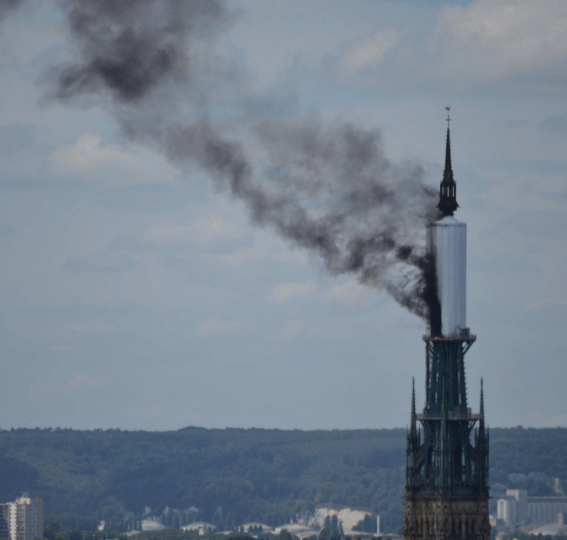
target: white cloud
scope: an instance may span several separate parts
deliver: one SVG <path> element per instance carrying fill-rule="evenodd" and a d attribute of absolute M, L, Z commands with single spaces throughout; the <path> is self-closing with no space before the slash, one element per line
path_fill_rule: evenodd
<path fill-rule="evenodd" d="M 559 427 L 563 428 L 567 427 L 567 415 L 563 414 L 559 414 L 551 417 L 545 420 L 544 427 L 552 428 Z"/>
<path fill-rule="evenodd" d="M 294 268 L 295 271 L 310 267 L 307 253 L 299 249 L 290 249 L 283 241 L 268 230 L 255 229 L 251 231 L 253 235 L 252 245 L 248 245 L 227 253 L 208 253 L 203 255 L 204 260 L 216 265 L 220 265 L 227 268 L 237 269 L 246 268 L 256 268 L 256 264 L 261 264 L 266 261 L 277 261 L 279 264 Z"/>
<path fill-rule="evenodd" d="M 567 3 L 561 0 L 474 0 L 465 7 L 460 5 L 450 5 L 439 10 L 436 27 L 426 43 L 425 49 L 432 62 L 438 64 L 431 75 L 438 76 L 441 70 L 445 78 L 457 83 L 464 78 L 469 83 L 506 79 L 516 80 L 520 78 L 538 76 L 529 82 L 541 85 L 559 83 L 563 86 L 567 81 L 563 67 L 567 58 Z M 431 69 L 431 65 L 426 65 L 426 69 Z"/>
<path fill-rule="evenodd" d="M 142 156 L 142 151 L 128 152 L 118 145 L 106 144 L 101 144 L 102 139 L 99 135 L 83 134 L 72 145 L 58 145 L 50 155 L 49 159 L 53 173 L 66 176 L 81 176 L 91 181 L 102 182 L 109 181 L 121 184 L 152 183 L 160 183 L 172 177 L 176 173 L 175 169 L 160 157 L 149 154 L 146 150 Z"/>
<path fill-rule="evenodd" d="M 70 379 L 64 382 L 59 382 L 43 381 L 31 387 L 29 391 L 30 397 L 35 398 L 58 396 L 73 396 L 83 392 L 103 386 L 105 382 L 105 378 L 101 376 L 93 377 L 81 372 L 76 374 Z"/>
<path fill-rule="evenodd" d="M 99 253 L 85 256 L 73 256 L 68 258 L 64 264 L 64 268 L 72 272 L 81 273 L 113 273 L 129 271 L 135 268 L 138 264 L 136 260 L 129 255 L 118 253 Z"/>
<path fill-rule="evenodd" d="M 285 327 L 279 332 L 278 336 L 282 339 L 289 339 L 298 335 L 301 331 L 305 329 L 307 325 L 303 321 L 297 320 L 288 322 Z"/>
<path fill-rule="evenodd" d="M 285 304 L 295 300 L 304 300 L 313 296 L 317 288 L 315 283 L 311 281 L 307 281 L 303 283 L 293 283 L 291 282 L 278 284 L 271 292 L 268 299 L 272 304 Z"/>
<path fill-rule="evenodd" d="M 355 71 L 367 68 L 374 68 L 383 60 L 386 53 L 395 47 L 398 41 L 397 33 L 392 29 L 387 29 L 376 32 L 371 38 L 358 42 L 353 46 L 340 58 L 339 63 L 343 68 Z"/>
<path fill-rule="evenodd" d="M 510 425 L 520 425 L 526 428 L 532 427 L 535 428 L 546 428 L 567 427 L 567 415 L 559 413 L 559 414 L 550 415 L 538 410 L 532 410 L 527 413 L 522 415 L 516 415 Z"/>
<path fill-rule="evenodd" d="M 567 306 L 567 300 L 563 299 L 555 298 L 549 298 L 545 300 L 539 300 L 528 305 L 524 307 L 523 312 L 525 314 L 535 311 L 549 311 L 558 308 L 562 308 Z"/>
<path fill-rule="evenodd" d="M 244 328 L 244 324 L 237 322 L 225 322 L 219 321 L 216 317 L 212 317 L 200 325 L 197 329 L 196 333 L 199 335 L 232 335 L 240 333 Z"/>
<path fill-rule="evenodd" d="M 347 43 L 335 61 L 340 73 L 335 72 L 328 56 L 322 56 L 323 76 L 338 76 L 347 84 L 354 82 L 357 90 L 379 86 L 407 88 L 427 86 L 440 87 L 445 91 L 496 86 L 508 90 L 528 89 L 532 91 L 560 89 L 567 87 L 567 31 L 567 2 L 560 0 L 472 0 L 464 6 L 457 2 L 447 3 L 437 9 L 431 24 L 428 16 L 424 18 L 419 31 L 414 17 L 408 16 L 394 28 L 384 27 L 368 38 Z"/>
<path fill-rule="evenodd" d="M 321 300 L 324 302 L 353 303 L 360 302 L 368 296 L 368 288 L 358 283 L 355 277 L 345 283 L 332 285 L 332 287 L 321 296 Z"/>
<path fill-rule="evenodd" d="M 220 217 L 213 216 L 200 220 L 193 220 L 186 223 L 179 223 L 168 221 L 157 223 L 151 226 L 145 234 L 145 240 L 154 244 L 176 244 L 180 243 L 203 244 L 209 244 L 220 240 L 235 239 L 242 235 L 241 225 L 233 221 L 229 222 Z"/>
<path fill-rule="evenodd" d="M 130 420 L 143 420 L 145 421 L 152 420 L 160 416 L 163 411 L 163 407 L 158 404 L 152 404 L 139 407 L 137 406 L 128 407 L 121 410 L 120 415 L 123 419 Z"/>
<path fill-rule="evenodd" d="M 567 4 L 562 0 L 540 0 L 536 3 L 531 0 L 475 0 L 465 7 L 458 5 L 451 5 L 440 10 L 438 22 L 439 27 L 447 26 L 454 37 L 461 42 L 477 41 L 484 44 L 499 45 L 507 51 L 509 58 L 532 62 L 536 58 L 532 55 L 539 52 L 541 46 L 545 44 L 550 48 L 565 42 L 564 24 L 567 19 Z"/>
<path fill-rule="evenodd" d="M 88 134 L 84 134 L 79 137 L 73 145 L 67 146 L 64 145 L 58 146 L 51 156 L 51 160 L 54 166 L 63 174 L 74 174 L 87 170 L 91 170 L 100 166 L 108 166 L 129 169 L 135 169 L 138 165 L 137 160 L 131 155 L 121 150 L 119 146 L 109 145 L 104 147 L 100 145 L 101 137 L 96 135 Z"/>
<path fill-rule="evenodd" d="M 101 386 L 104 382 L 104 377 L 90 377 L 83 373 L 78 373 L 70 380 L 66 384 L 64 388 L 70 394 L 74 394 L 82 390 L 87 388 L 91 388 Z"/>

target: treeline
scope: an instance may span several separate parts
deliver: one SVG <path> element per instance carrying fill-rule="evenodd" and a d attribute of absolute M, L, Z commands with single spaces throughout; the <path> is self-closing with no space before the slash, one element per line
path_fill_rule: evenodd
<path fill-rule="evenodd" d="M 567 428 L 526 429 L 521 427 L 507 429 L 495 429 L 490 431 L 490 478 L 492 482 L 510 483 L 509 475 L 514 474 L 540 473 L 542 477 L 567 479 Z M 553 491 L 548 489 L 541 493 L 535 493 L 532 488 L 529 493 L 534 496 L 554 495 Z"/>
<path fill-rule="evenodd" d="M 48 519 L 59 523 L 62 530 L 90 528 L 93 523 L 104 520 L 118 530 L 136 528 L 144 517 L 154 516 L 167 526 L 175 527 L 197 521 L 211 522 L 223 530 L 231 530 L 244 523 L 256 521 L 276 526 L 297 520 L 321 504 L 347 505 L 380 513 L 383 531 L 397 532 L 401 526 L 405 471 L 405 429 L 316 431 L 244 429 L 211 430 L 190 427 L 174 432 L 132 432 L 116 430 L 79 431 L 64 429 L 20 429 L 0 432 L 0 501 L 13 500 L 24 491 L 43 498 Z M 566 478 L 567 429 L 515 429 L 491 429 L 491 482 L 508 483 L 508 474 L 538 472 L 550 477 Z"/>

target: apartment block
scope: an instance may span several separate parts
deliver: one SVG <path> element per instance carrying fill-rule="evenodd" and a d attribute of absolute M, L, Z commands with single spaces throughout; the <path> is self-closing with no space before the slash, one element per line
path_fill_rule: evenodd
<path fill-rule="evenodd" d="M 14 502 L 0 504 L 0 537 L 5 537 L 11 540 L 30 540 L 41 539 L 43 536 L 43 500 L 40 498 L 31 498 L 25 494 Z"/>

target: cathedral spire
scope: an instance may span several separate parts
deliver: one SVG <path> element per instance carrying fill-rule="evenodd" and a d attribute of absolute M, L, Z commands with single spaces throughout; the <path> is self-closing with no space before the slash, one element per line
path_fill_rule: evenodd
<path fill-rule="evenodd" d="M 440 429 L 438 434 L 439 442 L 437 446 L 439 455 L 437 456 L 436 475 L 436 484 L 440 488 L 441 493 L 445 494 L 450 484 L 449 471 L 449 443 L 447 435 L 447 420 L 448 418 L 447 411 L 445 377 L 446 376 L 442 376 L 441 409 L 441 414 Z"/>
<path fill-rule="evenodd" d="M 447 122 L 445 165 L 440 190 L 439 204 L 426 231 L 427 245 L 426 252 L 432 263 L 431 281 L 434 285 L 432 296 L 437 304 L 429 303 L 440 313 L 437 333 L 432 327 L 430 335 L 423 337 L 425 344 L 425 405 L 421 414 L 416 414 L 415 381 L 412 381 L 411 412 L 411 427 L 407 428 L 405 513 L 402 540 L 490 540 L 489 498 L 489 431 L 485 421 L 483 382 L 480 391 L 480 414 L 476 414 L 467 406 L 465 356 L 476 339 L 466 325 L 466 224 L 452 217 L 458 207 L 452 165 L 449 116 Z"/>
<path fill-rule="evenodd" d="M 482 420 L 484 420 L 484 404 L 483 385 L 483 378 L 481 378 L 480 400 L 480 415 Z"/>
<path fill-rule="evenodd" d="M 477 481 L 480 488 L 484 490 L 488 490 L 488 480 L 489 468 L 488 459 L 489 437 L 488 429 L 485 427 L 484 410 L 484 403 L 483 380 L 481 377 L 480 404 L 480 417 L 478 430 L 477 443 L 476 445 L 477 449 Z"/>
<path fill-rule="evenodd" d="M 411 416 L 411 426 L 410 428 L 412 437 L 415 437 L 417 432 L 416 415 L 415 392 L 415 378 L 412 378 L 412 393 Z"/>
<path fill-rule="evenodd" d="M 440 199 L 438 207 L 445 216 L 452 216 L 459 206 L 456 200 L 456 184 L 453 177 L 451 158 L 450 133 L 449 123 L 451 118 L 448 115 L 447 120 L 447 133 L 446 146 L 445 167 L 442 181 L 440 185 Z M 446 107 L 446 110 L 450 111 L 450 107 Z"/>
<path fill-rule="evenodd" d="M 450 174 L 452 179 L 452 165 L 451 158 L 450 135 L 450 131 L 449 124 L 447 128 L 446 147 L 445 164 L 444 173 L 444 177 L 446 174 Z"/>
<path fill-rule="evenodd" d="M 411 424 L 409 432 L 407 436 L 408 441 L 407 448 L 406 486 L 410 487 L 415 486 L 416 478 L 416 472 L 417 456 L 420 446 L 420 438 L 417 431 L 417 420 L 415 406 L 415 379 L 412 379 L 412 395 L 411 418 Z"/>
<path fill-rule="evenodd" d="M 486 436 L 485 426 L 484 413 L 484 403 L 483 382 L 483 378 L 481 378 L 480 399 L 480 411 L 479 417 L 480 415 L 479 426 L 479 432 L 480 436 L 484 439 Z"/>

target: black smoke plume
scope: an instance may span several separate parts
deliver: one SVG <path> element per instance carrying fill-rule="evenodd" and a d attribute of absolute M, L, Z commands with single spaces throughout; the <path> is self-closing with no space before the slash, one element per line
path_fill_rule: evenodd
<path fill-rule="evenodd" d="M 221 120 L 211 120 L 207 105 L 215 92 L 235 89 L 233 66 L 216 50 L 215 39 L 233 21 L 222 0 L 59 0 L 68 15 L 69 26 L 76 51 L 75 58 L 51 71 L 51 97 L 61 101 L 98 100 L 112 108 L 126 136 L 159 149 L 174 163 L 196 165 L 206 171 L 218 188 L 247 203 L 253 223 L 270 227 L 292 244 L 316 253 L 331 274 L 355 273 L 363 284 L 386 290 L 398 303 L 427 320 L 430 316 L 432 268 L 424 250 L 424 224 L 436 218 L 437 192 L 424 183 L 422 167 L 413 163 L 396 164 L 385 158 L 380 131 L 364 129 L 347 121 L 325 122 L 315 114 L 298 118 L 242 119 L 237 136 L 229 136 Z"/>
<path fill-rule="evenodd" d="M 189 89 L 194 78 L 206 71 L 213 75 L 214 66 L 218 61 L 213 54 L 213 48 L 207 46 L 207 42 L 214 39 L 216 33 L 226 28 L 230 18 L 223 2 L 215 0 L 58 0 L 67 14 L 69 26 L 76 49 L 76 57 L 56 70 L 57 82 L 55 97 L 67 100 L 91 94 L 108 95 L 118 103 L 140 104 L 154 90 L 172 85 Z M 203 88 L 201 94 L 205 95 L 210 88 Z"/>
<path fill-rule="evenodd" d="M 437 274 L 435 260 L 432 254 L 428 254 L 422 259 L 421 268 L 423 279 L 423 296 L 427 309 L 427 320 L 429 324 L 430 332 L 430 336 L 442 336 L 442 327 L 441 306 L 438 293 L 438 287 Z"/>

